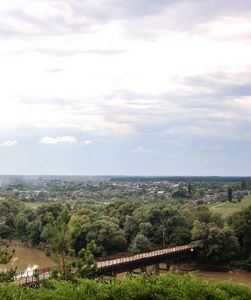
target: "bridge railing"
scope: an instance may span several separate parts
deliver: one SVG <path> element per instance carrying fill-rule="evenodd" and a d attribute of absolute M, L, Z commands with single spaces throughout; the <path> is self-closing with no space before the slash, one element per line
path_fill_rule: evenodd
<path fill-rule="evenodd" d="M 61 267 L 58 265 L 56 266 L 44 268 L 35 269 L 31 270 L 28 270 L 24 272 L 16 273 L 14 277 L 15 279 L 27 277 L 34 276 L 35 272 L 37 272 L 39 274 L 47 273 L 52 271 L 55 267 L 56 268 L 60 269 Z"/>
<path fill-rule="evenodd" d="M 150 258 L 151 257 L 164 255 L 168 253 L 184 251 L 183 250 L 191 249 L 191 250 L 196 246 L 193 244 L 187 244 L 189 245 L 178 246 L 170 248 L 171 247 L 166 247 L 158 250 L 150 251 L 152 252 L 136 253 L 134 251 L 134 255 L 133 255 L 121 257 L 112 256 L 114 257 L 109 257 L 109 260 L 106 256 L 106 260 L 99 261 L 98 266 L 98 268 L 103 268 L 111 266 L 125 263 L 129 263 L 140 259 Z"/>
<path fill-rule="evenodd" d="M 142 252 L 143 251 L 136 251 L 132 252 L 128 252 L 116 254 L 117 255 L 107 256 L 95 258 L 95 261 L 98 262 L 107 261 L 122 258 L 127 257 L 134 256 L 138 254 L 142 254 Z M 168 245 L 162 246 L 150 248 L 145 250 L 144 251 L 143 253 L 146 253 L 158 250 L 173 248 L 177 246 L 176 244 L 172 244 Z"/>

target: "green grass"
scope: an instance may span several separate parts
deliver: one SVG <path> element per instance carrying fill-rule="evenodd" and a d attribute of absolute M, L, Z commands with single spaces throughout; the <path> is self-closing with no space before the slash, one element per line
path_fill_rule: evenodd
<path fill-rule="evenodd" d="M 219 212 L 223 214 L 223 216 L 226 216 L 233 213 L 234 212 L 245 208 L 251 205 L 251 195 L 247 195 L 249 196 L 244 196 L 244 197 L 240 203 L 233 203 L 225 202 L 227 203 L 218 204 L 212 207 L 209 208 L 211 208 L 213 212 Z"/>
<path fill-rule="evenodd" d="M 39 202 L 29 203 L 25 202 L 25 205 L 29 207 L 29 208 L 36 209 L 40 206 L 42 206 L 42 204 L 46 203 L 44 202 Z"/>

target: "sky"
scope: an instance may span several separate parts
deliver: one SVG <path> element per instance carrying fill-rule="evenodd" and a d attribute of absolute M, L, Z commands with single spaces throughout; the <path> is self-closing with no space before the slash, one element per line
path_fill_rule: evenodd
<path fill-rule="evenodd" d="M 0 175 L 134 175 L 163 176 L 167 175 L 234 176 L 251 176 L 251 0 L 125 0 L 7 0 L 0 1 Z"/>

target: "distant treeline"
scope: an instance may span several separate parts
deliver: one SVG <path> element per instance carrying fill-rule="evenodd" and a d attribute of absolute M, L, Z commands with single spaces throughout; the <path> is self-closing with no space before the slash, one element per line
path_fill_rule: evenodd
<path fill-rule="evenodd" d="M 250 178 L 244 177 L 233 177 L 227 176 L 223 177 L 219 176 L 159 176 L 155 177 L 141 176 L 134 176 L 128 177 L 123 176 L 119 177 L 113 177 L 109 180 L 112 182 L 155 182 L 162 181 L 166 180 L 170 182 L 224 182 L 226 183 L 239 182 L 244 179 L 248 180 Z"/>

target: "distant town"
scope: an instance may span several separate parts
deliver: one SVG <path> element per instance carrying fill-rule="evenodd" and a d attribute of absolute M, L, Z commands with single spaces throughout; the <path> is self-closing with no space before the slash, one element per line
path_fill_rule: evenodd
<path fill-rule="evenodd" d="M 163 202 L 173 204 L 178 203 L 191 205 L 195 207 L 204 204 L 222 203 L 226 201 L 240 202 L 244 195 L 251 195 L 251 179 L 240 177 L 138 177 L 121 177 L 95 176 L 91 177 L 79 176 L 0 176 L 0 202 L 9 198 L 16 198 L 23 202 L 39 203 L 50 202 L 54 203 L 59 202 L 66 204 L 84 204 L 105 205 L 120 199 L 140 201 L 144 203 L 159 203 Z M 228 192 L 231 191 L 231 196 Z"/>

